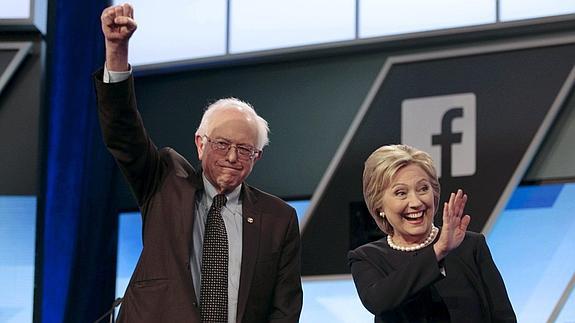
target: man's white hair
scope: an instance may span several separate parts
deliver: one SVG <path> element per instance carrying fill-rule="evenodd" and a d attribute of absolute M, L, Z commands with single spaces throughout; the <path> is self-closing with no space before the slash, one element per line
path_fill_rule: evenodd
<path fill-rule="evenodd" d="M 257 149 L 262 150 L 265 146 L 269 144 L 269 131 L 268 122 L 257 114 L 254 108 L 248 103 L 233 97 L 216 100 L 217 101 L 209 105 L 204 112 L 202 119 L 198 128 L 196 131 L 196 135 L 202 136 L 207 135 L 210 130 L 214 113 L 223 110 L 235 108 L 253 118 L 256 122 L 257 132 L 258 136 L 257 141 Z"/>

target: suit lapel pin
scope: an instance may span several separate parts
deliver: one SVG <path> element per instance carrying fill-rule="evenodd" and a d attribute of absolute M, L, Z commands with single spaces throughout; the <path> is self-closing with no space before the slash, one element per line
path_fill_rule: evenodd
<path fill-rule="evenodd" d="M 252 222 L 253 224 L 254 220 L 252 217 L 248 217 L 247 220 L 247 222 L 251 224 Z"/>

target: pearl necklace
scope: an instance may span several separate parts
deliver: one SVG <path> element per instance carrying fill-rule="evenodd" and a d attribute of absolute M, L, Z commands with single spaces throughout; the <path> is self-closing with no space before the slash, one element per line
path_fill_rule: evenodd
<path fill-rule="evenodd" d="M 409 252 L 419 250 L 427 246 L 432 243 L 435 239 L 439 231 L 439 229 L 433 225 L 432 224 L 432 228 L 427 238 L 423 242 L 418 244 L 414 246 L 408 247 L 400 246 L 394 243 L 391 235 L 387 235 L 387 242 L 390 247 L 395 250 Z"/>

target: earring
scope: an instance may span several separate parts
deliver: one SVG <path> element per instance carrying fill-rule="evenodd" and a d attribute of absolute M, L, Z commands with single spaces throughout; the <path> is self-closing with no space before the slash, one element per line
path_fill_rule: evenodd
<path fill-rule="evenodd" d="M 383 218 L 385 218 L 385 214 L 382 210 L 380 213 L 379 211 L 379 216 Z"/>

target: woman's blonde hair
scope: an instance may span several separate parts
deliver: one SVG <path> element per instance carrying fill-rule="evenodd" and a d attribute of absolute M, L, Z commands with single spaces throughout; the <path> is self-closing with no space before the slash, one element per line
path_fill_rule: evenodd
<path fill-rule="evenodd" d="M 382 203 L 384 192 L 389 186 L 396 173 L 402 168 L 408 165 L 418 165 L 429 177 L 433 192 L 435 205 L 438 205 L 440 194 L 440 185 L 431 156 L 427 153 L 407 145 L 387 145 L 379 148 L 372 153 L 365 162 L 363 174 L 363 196 L 370 213 L 382 231 L 389 235 L 393 235 L 393 228 L 385 216 L 382 221 L 376 221 L 382 217 L 378 214 L 382 211 Z"/>

